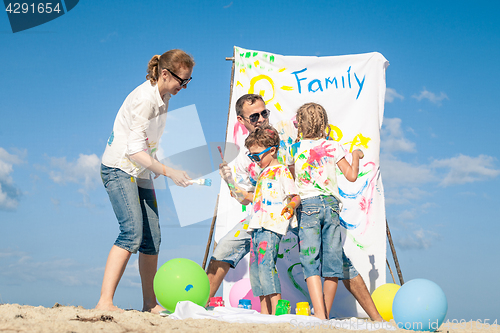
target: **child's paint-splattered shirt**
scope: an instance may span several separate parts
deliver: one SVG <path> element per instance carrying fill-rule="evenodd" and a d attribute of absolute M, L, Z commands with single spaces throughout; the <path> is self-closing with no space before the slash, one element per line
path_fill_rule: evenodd
<path fill-rule="evenodd" d="M 289 203 L 291 196 L 298 194 L 298 192 L 291 173 L 289 169 L 283 165 L 268 166 L 262 171 L 257 181 L 253 203 L 253 214 L 248 229 L 249 232 L 255 229 L 263 228 L 285 236 L 287 232 L 290 221 L 281 216 L 282 209 Z"/>
<path fill-rule="evenodd" d="M 345 152 L 342 146 L 338 142 L 324 139 L 317 140 L 302 140 L 290 146 L 288 153 L 288 164 L 295 164 L 295 180 L 301 199 L 322 195 L 332 195 L 336 197 L 341 205 L 341 198 L 339 194 L 336 172 L 336 165 L 341 159 L 345 157 Z"/>

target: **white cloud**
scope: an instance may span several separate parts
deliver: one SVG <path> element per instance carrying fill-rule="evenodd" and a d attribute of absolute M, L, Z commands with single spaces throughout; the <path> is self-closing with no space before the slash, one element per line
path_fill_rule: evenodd
<path fill-rule="evenodd" d="M 21 157 L 19 156 L 8 153 L 4 148 L 0 147 L 0 179 L 8 182 L 12 182 L 12 177 L 11 179 L 10 174 L 13 170 L 13 165 L 17 164 L 21 164 L 23 161 Z"/>
<path fill-rule="evenodd" d="M 437 191 L 437 186 L 444 186 L 457 185 L 490 179 L 500 175 L 500 169 L 494 164 L 498 161 L 493 157 L 485 155 L 474 157 L 461 154 L 456 157 L 432 160 L 425 163 L 419 163 L 416 157 L 411 161 L 401 159 L 396 153 L 400 152 L 411 153 L 416 152 L 416 145 L 405 137 L 406 132 L 402 128 L 402 120 L 397 118 L 384 119 L 384 125 L 381 132 L 381 143 L 380 166 L 384 187 L 385 200 L 387 207 L 391 205 L 398 205 L 406 209 L 395 216 L 390 216 L 399 209 L 395 208 L 388 209 L 388 221 L 396 226 L 393 237 L 397 246 L 402 249 L 429 249 L 441 236 L 432 229 L 436 227 L 435 223 L 430 227 L 426 226 L 425 214 L 437 204 L 427 202 L 432 199 L 433 191 Z M 419 223 L 412 223 L 413 219 Z M 424 199 L 427 203 L 421 203 Z"/>
<path fill-rule="evenodd" d="M 381 148 L 384 154 L 385 153 L 391 154 L 398 151 L 409 152 L 415 152 L 415 143 L 412 142 L 405 138 L 401 125 L 402 120 L 398 118 L 384 118 L 383 125 L 381 131 Z"/>
<path fill-rule="evenodd" d="M 500 174 L 500 169 L 496 169 L 494 166 L 495 158 L 485 155 L 480 155 L 477 157 L 473 157 L 460 154 L 459 156 L 447 159 L 435 160 L 431 163 L 431 167 L 436 168 L 442 168 L 447 169 L 446 174 L 440 183 L 441 186 L 447 186 L 457 184 L 462 184 L 494 178 Z"/>
<path fill-rule="evenodd" d="M 386 186 L 385 178 L 384 177 L 385 196 L 385 201 L 387 205 L 407 205 L 412 203 L 425 197 L 431 195 L 426 191 L 416 186 L 410 187 L 404 187 L 404 184 L 400 186 Z"/>
<path fill-rule="evenodd" d="M 59 207 L 60 203 L 60 200 L 55 198 L 50 198 L 52 203 L 53 203 L 54 206 Z"/>
<path fill-rule="evenodd" d="M 427 165 L 419 165 L 402 161 L 394 155 L 398 152 L 407 152 L 412 153 L 416 152 L 415 143 L 408 140 L 405 136 L 401 126 L 402 122 L 400 118 L 385 118 L 381 132 L 381 151 L 380 160 L 381 170 L 385 191 L 386 204 L 408 204 L 412 201 L 417 200 L 429 194 L 418 187 L 435 179 L 432 168 Z"/>
<path fill-rule="evenodd" d="M 396 98 L 401 100 L 405 99 L 403 98 L 405 97 L 397 93 L 395 89 L 391 88 L 386 88 L 385 101 L 389 103 L 392 103 Z"/>
<path fill-rule="evenodd" d="M 491 179 L 500 175 L 500 169 L 495 167 L 496 158 L 486 155 L 481 155 L 474 157 L 461 154 L 457 157 L 435 160 L 429 163 L 423 164 L 406 162 L 396 156 L 396 152 L 416 152 L 415 143 L 406 138 L 402 129 L 402 121 L 398 118 L 386 118 L 381 133 L 381 150 L 380 159 L 381 171 L 384 183 L 387 204 L 407 204 L 412 200 L 417 200 L 429 194 L 422 186 L 432 182 L 444 186 L 456 185 Z"/>
<path fill-rule="evenodd" d="M 381 170 L 384 182 L 384 184 L 393 187 L 411 187 L 430 182 L 435 180 L 435 176 L 429 166 L 424 164 L 418 165 L 402 161 L 390 156 L 381 156 Z"/>
<path fill-rule="evenodd" d="M 96 207 L 96 205 L 95 204 L 91 202 L 91 198 L 90 195 L 86 189 L 82 188 L 81 188 L 79 189 L 78 190 L 78 194 L 79 192 L 82 196 L 82 202 L 78 205 L 88 209 L 92 209 Z"/>
<path fill-rule="evenodd" d="M 433 243 L 441 238 L 441 235 L 434 231 L 428 228 L 424 228 L 417 224 L 412 222 L 414 220 L 418 218 L 427 212 L 428 208 L 436 206 L 432 203 L 424 203 L 409 210 L 405 210 L 391 220 L 391 232 L 394 236 L 392 237 L 396 246 L 404 250 L 417 249 L 427 249 L 431 247 Z"/>
<path fill-rule="evenodd" d="M 52 168 L 49 172 L 50 178 L 55 182 L 59 184 L 73 183 L 82 184 L 85 189 L 92 189 L 96 187 L 96 184 L 100 182 L 100 175 L 99 170 L 101 162 L 98 156 L 94 154 L 89 155 L 80 154 L 78 159 L 72 162 L 68 162 L 65 157 L 60 158 L 50 157 L 50 163 Z"/>
<path fill-rule="evenodd" d="M 117 32 L 116 31 L 114 32 L 108 33 L 105 37 L 100 40 L 101 43 L 105 43 L 111 40 L 112 39 L 114 39 L 119 36 Z"/>
<path fill-rule="evenodd" d="M 41 169 L 46 171 L 54 182 L 58 184 L 65 185 L 69 183 L 79 184 L 81 187 L 77 190 L 82 196 L 82 201 L 79 205 L 90 209 L 96 207 L 91 201 L 89 191 L 96 188 L 97 184 L 101 183 L 100 174 L 100 166 L 101 162 L 98 156 L 94 154 L 89 155 L 81 154 L 75 161 L 67 161 L 65 157 L 58 158 L 54 157 L 49 158 L 50 162 L 50 170 L 46 170 L 43 166 Z M 60 201 L 56 198 L 51 198 L 52 202 L 57 206 Z"/>
<path fill-rule="evenodd" d="M 77 286 L 85 284 L 89 285 L 99 285 L 102 274 L 94 269 L 82 269 L 80 264 L 72 259 L 56 259 L 49 261 L 35 261 L 28 253 L 16 251 L 9 249 L 0 249 L 0 257 L 2 260 L 0 263 L 0 275 L 10 283 L 14 284 L 27 283 L 42 280 L 56 281 L 56 282 L 66 286 Z"/>
<path fill-rule="evenodd" d="M 494 167 L 495 158 L 485 155 L 480 155 L 477 157 L 466 156 L 461 154 L 457 157 L 447 159 L 435 160 L 428 164 L 416 164 L 403 161 L 390 154 L 381 154 L 380 159 L 381 170 L 385 191 L 385 197 L 387 205 L 394 204 L 408 204 L 412 201 L 417 200 L 429 195 L 429 191 L 423 189 L 423 186 L 430 183 L 437 183 L 441 186 L 446 187 L 452 185 L 458 185 L 495 178 L 500 174 L 500 169 Z"/>
<path fill-rule="evenodd" d="M 448 96 L 443 92 L 441 92 L 438 96 L 434 93 L 429 91 L 424 87 L 422 91 L 421 90 L 420 95 L 413 95 L 411 96 L 419 101 L 423 99 L 427 99 L 432 103 L 437 105 L 441 105 L 441 102 L 445 99 L 449 100 Z"/>
<path fill-rule="evenodd" d="M 21 195 L 21 191 L 17 188 L 11 175 L 14 169 L 14 165 L 23 163 L 23 158 L 25 154 L 26 156 L 26 151 L 22 152 L 19 152 L 19 155 L 9 154 L 4 148 L 0 147 L 0 210 L 13 210 L 17 208 L 18 204 L 18 199 Z"/>
<path fill-rule="evenodd" d="M 404 250 L 417 249 L 427 249 L 432 246 L 433 242 L 440 239 L 440 235 L 432 231 L 423 229 L 424 228 L 418 228 L 411 231 L 402 237 L 396 238 L 394 242 L 396 246 Z"/>

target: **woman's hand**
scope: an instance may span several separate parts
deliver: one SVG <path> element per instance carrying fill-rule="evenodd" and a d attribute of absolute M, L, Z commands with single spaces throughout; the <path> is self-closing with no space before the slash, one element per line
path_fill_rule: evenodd
<path fill-rule="evenodd" d="M 178 186 L 186 187 L 193 184 L 190 181 L 191 179 L 185 171 L 173 169 L 171 168 L 166 168 L 166 171 L 165 176 L 169 177 L 174 183 Z"/>

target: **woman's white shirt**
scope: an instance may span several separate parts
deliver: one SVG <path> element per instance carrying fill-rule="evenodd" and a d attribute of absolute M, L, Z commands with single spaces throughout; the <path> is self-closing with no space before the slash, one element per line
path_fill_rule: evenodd
<path fill-rule="evenodd" d="M 119 110 L 114 123 L 113 130 L 107 143 L 105 151 L 102 158 L 102 163 L 107 166 L 117 168 L 135 177 L 144 178 L 149 178 L 150 171 L 138 163 L 130 159 L 131 155 L 143 151 L 155 159 L 159 146 L 159 142 L 165 127 L 168 105 L 171 94 L 165 94 L 164 99 L 161 98 L 157 85 L 152 85 L 150 81 L 146 81 L 131 92 L 127 97 Z"/>

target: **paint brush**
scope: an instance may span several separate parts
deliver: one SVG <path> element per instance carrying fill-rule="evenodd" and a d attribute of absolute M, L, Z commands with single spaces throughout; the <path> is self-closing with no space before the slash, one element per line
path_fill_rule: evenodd
<path fill-rule="evenodd" d="M 195 184 L 207 186 L 211 186 L 212 182 L 212 180 L 210 179 L 198 179 L 194 180 L 190 180 L 191 185 L 192 184 Z"/>
<path fill-rule="evenodd" d="M 222 159 L 223 163 L 225 163 L 223 154 L 220 146 L 217 147 L 220 153 L 220 155 Z"/>
<path fill-rule="evenodd" d="M 224 180 L 225 180 L 229 187 L 230 191 L 233 191 L 234 189 L 234 184 L 232 183 L 230 184 L 227 179 L 224 178 L 221 172 L 221 168 L 220 170 L 219 168 L 219 172 Z M 219 146 L 217 147 L 220 153 L 220 154 L 223 164 L 226 164 L 226 167 L 228 167 L 226 162 L 225 162 L 221 147 Z M 218 167 L 220 168 L 220 166 Z"/>

